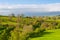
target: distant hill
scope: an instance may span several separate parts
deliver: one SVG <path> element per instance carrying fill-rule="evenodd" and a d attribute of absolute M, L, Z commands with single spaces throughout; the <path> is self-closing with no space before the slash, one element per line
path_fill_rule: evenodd
<path fill-rule="evenodd" d="M 58 12 L 21 12 L 26 16 L 53 16 L 60 15 L 60 11 L 56 11 Z M 8 15 L 12 13 L 7 12 L 3 12 L 1 13 L 0 14 L 1 15 Z M 17 11 L 12 12 L 16 15 L 20 13 L 21 15 L 20 11 L 15 12 Z"/>
<path fill-rule="evenodd" d="M 30 16 L 53 16 L 60 15 L 60 12 L 27 12 L 29 13 L 25 13 L 25 15 Z"/>

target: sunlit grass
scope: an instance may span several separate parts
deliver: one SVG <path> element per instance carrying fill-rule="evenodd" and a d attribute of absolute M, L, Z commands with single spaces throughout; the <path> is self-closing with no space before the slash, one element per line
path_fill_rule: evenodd
<path fill-rule="evenodd" d="M 42 37 L 33 38 L 30 40 L 60 40 L 60 29 L 56 29 L 54 30 L 50 30 L 46 32 L 52 32 L 48 34 L 48 33 L 42 36 Z"/>

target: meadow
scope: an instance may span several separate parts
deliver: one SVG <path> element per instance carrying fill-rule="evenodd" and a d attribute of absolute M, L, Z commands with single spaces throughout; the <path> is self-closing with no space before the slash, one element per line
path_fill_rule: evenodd
<path fill-rule="evenodd" d="M 56 29 L 54 30 L 49 30 L 45 32 L 44 31 L 44 35 L 40 37 L 32 38 L 30 39 L 33 40 L 60 40 L 60 29 Z"/>

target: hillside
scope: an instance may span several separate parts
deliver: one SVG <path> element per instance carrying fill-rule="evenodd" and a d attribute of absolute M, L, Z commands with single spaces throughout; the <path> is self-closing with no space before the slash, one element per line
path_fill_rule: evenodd
<path fill-rule="evenodd" d="M 36 40 L 34 39 L 35 37 L 39 36 L 38 38 L 38 40 L 43 38 L 40 38 L 41 36 L 45 36 L 45 35 L 44 35 L 45 33 L 44 32 L 47 32 L 47 35 L 46 36 L 48 35 L 48 32 L 51 32 L 49 30 L 52 30 L 52 31 L 55 29 L 57 31 L 56 29 L 60 29 L 60 16 L 39 16 L 38 18 L 37 16 L 29 17 L 29 16 L 25 16 L 26 17 L 18 15 L 18 16 L 11 15 L 11 16 L 0 16 L 0 40 L 28 40 L 32 38 L 32 40 Z M 53 34 L 50 35 L 55 36 Z M 60 37 L 58 36 L 58 37 Z M 56 33 L 57 34 L 57 33 Z M 58 34 L 59 35 L 59 34 Z M 40 36 L 39 35 L 40 35 Z"/>

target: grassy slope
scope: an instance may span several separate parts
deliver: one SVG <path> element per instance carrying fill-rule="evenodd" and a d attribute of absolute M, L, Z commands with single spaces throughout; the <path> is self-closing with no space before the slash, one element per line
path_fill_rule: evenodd
<path fill-rule="evenodd" d="M 60 29 L 56 29 L 58 30 L 50 30 L 45 33 L 42 37 L 33 38 L 30 40 L 60 40 Z M 3 22 L 2 20 L 2 24 L 12 24 L 16 25 L 18 23 L 10 21 L 9 22 L 8 17 L 0 17 L 1 19 L 6 20 L 8 21 Z M 16 20 L 16 18 L 12 18 L 12 20 Z M 60 23 L 60 20 L 56 20 L 56 21 Z M 50 21 L 55 21 L 53 20 L 47 20 Z M 26 18 L 26 20 L 27 20 L 27 19 Z"/>
<path fill-rule="evenodd" d="M 41 37 L 33 38 L 30 40 L 60 40 L 60 29 L 56 29 L 54 30 L 50 30 L 46 32 L 48 33 L 44 35 Z"/>
<path fill-rule="evenodd" d="M 3 21 L 0 23 L 4 25 L 5 24 L 11 24 L 16 25 L 16 22 L 9 21 L 9 17 L 5 17 L 4 16 L 0 17 L 0 19 L 5 20 L 6 21 Z M 17 19 L 15 18 L 10 19 L 13 20 L 13 21 Z"/>

